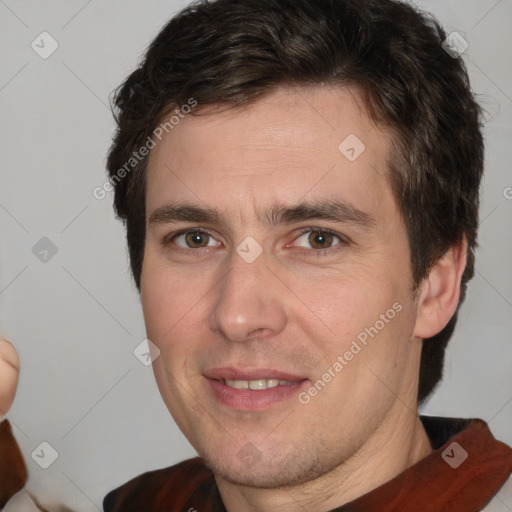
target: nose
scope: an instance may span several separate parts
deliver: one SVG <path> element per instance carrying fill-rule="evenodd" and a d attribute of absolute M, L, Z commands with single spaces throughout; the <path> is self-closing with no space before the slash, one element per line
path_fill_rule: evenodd
<path fill-rule="evenodd" d="M 269 338 L 278 334 L 285 328 L 287 320 L 287 313 L 285 303 L 286 289 L 267 264 L 264 251 L 252 264 L 247 262 L 234 250 L 230 259 L 230 268 L 216 289 L 216 295 L 209 317 L 209 326 L 211 330 L 222 335 L 225 339 L 236 342 L 243 342 L 262 337 Z"/>

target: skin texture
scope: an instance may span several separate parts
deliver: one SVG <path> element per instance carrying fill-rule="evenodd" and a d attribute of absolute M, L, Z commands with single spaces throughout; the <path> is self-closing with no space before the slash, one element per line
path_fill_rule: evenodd
<path fill-rule="evenodd" d="M 6 414 L 10 409 L 14 399 L 18 380 L 19 370 L 19 359 L 16 351 L 14 347 L 9 341 L 0 338 L 0 418 Z"/>
<path fill-rule="evenodd" d="M 225 505 L 229 511 L 306 510 L 313 512 L 338 507 L 386 482 L 432 451 L 418 417 L 416 399 L 422 339 L 433 335 L 444 327 L 456 308 L 466 252 L 464 242 L 448 251 L 413 295 L 409 247 L 405 229 L 386 178 L 390 143 L 389 133 L 374 126 L 367 117 L 355 90 L 317 87 L 309 88 L 282 88 L 251 105 L 237 109 L 186 116 L 151 152 L 148 168 L 146 216 L 171 201 L 218 209 L 222 223 L 194 222 L 148 223 L 141 283 L 141 297 L 148 336 L 161 352 L 152 365 L 163 399 L 182 432 L 213 470 Z M 213 367 L 233 367 L 252 370 L 270 367 L 308 379 L 306 390 L 327 372 L 363 330 L 372 326 L 397 302 L 402 309 L 305 405 L 295 396 L 258 411 L 244 411 L 218 402 L 204 376 Z M 328 200 L 342 200 L 372 217 L 373 224 L 364 228 L 354 223 L 312 219 L 268 227 L 258 216 L 276 202 L 290 206 L 302 201 Z M 349 161 L 337 148 L 349 134 L 356 134 L 367 148 L 355 161 Z M 253 263 L 247 263 L 235 250 L 250 235 L 264 251 Z M 205 229 L 204 248 L 190 238 L 168 236 L 183 228 Z M 319 246 L 314 233 L 326 228 L 340 234 Z M 239 455 L 250 449 L 252 462 Z M 317 228 L 302 236 L 299 229 Z"/>

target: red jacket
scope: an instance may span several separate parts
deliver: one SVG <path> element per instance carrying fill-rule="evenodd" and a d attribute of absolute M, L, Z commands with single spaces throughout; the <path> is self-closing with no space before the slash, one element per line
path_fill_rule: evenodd
<path fill-rule="evenodd" d="M 435 451 L 407 469 L 385 484 L 353 501 L 335 509 L 330 512 L 480 512 L 489 503 L 512 473 L 512 449 L 505 444 L 495 439 L 484 421 L 420 416 Z M 200 458 L 193 458 L 166 469 L 143 474 L 108 494 L 104 501 L 104 512 L 225 512 L 213 475 Z M 9 422 L 5 421 L 0 424 L 0 509 L 26 483 L 27 473 L 21 453 L 11 431 Z M 508 504 L 500 503 L 500 508 L 491 510 L 505 510 Z M 465 453 L 468 457 L 461 463 L 460 453 Z"/>

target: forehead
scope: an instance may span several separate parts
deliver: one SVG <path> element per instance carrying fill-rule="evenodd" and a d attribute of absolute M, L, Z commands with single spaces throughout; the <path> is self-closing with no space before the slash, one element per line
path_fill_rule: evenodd
<path fill-rule="evenodd" d="M 282 88 L 248 105 L 229 109 L 203 108 L 194 114 L 186 116 L 162 137 L 150 154 L 148 166 L 147 197 L 147 214 L 169 200 L 217 205 L 226 211 L 243 209 L 244 205 L 251 204 L 260 212 L 269 204 L 282 203 L 296 204 L 300 200 L 341 199 L 350 204 L 358 203 L 357 208 L 372 210 L 381 202 L 383 207 L 390 199 L 388 180 L 388 159 L 391 137 L 389 133 L 375 126 L 369 118 L 357 91 L 348 88 L 315 86 L 311 87 Z"/>

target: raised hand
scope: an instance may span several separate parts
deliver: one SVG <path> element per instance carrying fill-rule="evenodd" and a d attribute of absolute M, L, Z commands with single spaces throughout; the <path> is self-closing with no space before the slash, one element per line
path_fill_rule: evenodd
<path fill-rule="evenodd" d="M 0 338 L 0 420 L 9 410 L 13 402 L 15 396 L 18 380 L 20 363 L 18 355 L 13 345 L 7 340 Z"/>

